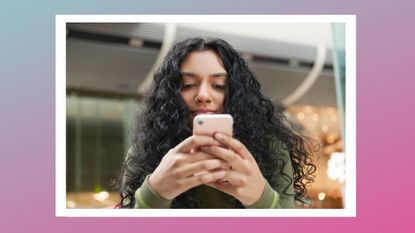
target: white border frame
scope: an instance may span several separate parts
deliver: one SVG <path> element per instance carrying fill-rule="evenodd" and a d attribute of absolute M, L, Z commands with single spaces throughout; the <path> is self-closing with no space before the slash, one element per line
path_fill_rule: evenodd
<path fill-rule="evenodd" d="M 56 15 L 56 84 L 55 88 L 56 128 L 56 147 L 55 212 L 56 216 L 91 217 L 131 217 L 135 216 L 144 217 L 356 217 L 356 211 L 356 15 L 351 15 Z M 346 170 L 345 199 L 345 209 L 247 209 L 243 211 L 235 209 L 129 209 L 66 209 L 66 202 L 66 23 L 75 23 L 77 22 L 108 22 L 115 23 L 136 22 L 163 23 L 167 22 L 180 23 L 190 22 L 195 23 L 322 23 L 346 23 L 346 29 L 346 117 L 345 122 L 347 146 L 345 150 L 347 155 Z"/>

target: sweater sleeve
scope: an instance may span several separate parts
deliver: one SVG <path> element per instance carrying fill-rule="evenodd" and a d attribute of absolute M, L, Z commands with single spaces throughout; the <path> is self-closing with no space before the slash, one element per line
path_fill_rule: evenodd
<path fill-rule="evenodd" d="M 135 193 L 135 200 L 136 200 L 134 208 L 166 208 L 164 209 L 170 208 L 170 206 L 172 202 L 172 200 L 168 200 L 158 195 L 151 187 L 148 180 L 150 175 L 148 175 L 142 185 Z"/>
<path fill-rule="evenodd" d="M 277 178 L 277 183 L 281 185 L 280 192 L 276 191 L 266 180 L 265 187 L 264 191 L 260 199 L 253 204 L 249 206 L 244 206 L 247 208 L 259 209 L 262 208 L 295 208 L 294 201 L 294 190 L 293 183 L 287 180 L 288 179 L 281 176 Z M 288 174 L 292 180 L 293 170 L 289 153 L 284 151 L 286 161 L 287 161 L 283 169 L 283 173 Z M 288 186 L 286 192 L 282 191 Z"/>
<path fill-rule="evenodd" d="M 264 191 L 258 201 L 257 201 L 251 205 L 244 207 L 251 209 L 255 209 L 274 208 L 280 208 L 279 201 L 280 197 L 278 193 L 272 188 L 266 180 L 265 181 L 265 187 Z"/>

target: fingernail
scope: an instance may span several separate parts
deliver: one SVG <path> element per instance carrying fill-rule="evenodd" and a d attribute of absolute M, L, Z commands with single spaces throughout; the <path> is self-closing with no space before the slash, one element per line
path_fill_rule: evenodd
<path fill-rule="evenodd" d="M 224 138 L 224 137 L 221 133 L 217 133 L 214 135 L 215 139 L 219 140 L 223 140 Z"/>
<path fill-rule="evenodd" d="M 216 173 L 215 177 L 218 179 L 221 179 L 225 177 L 226 173 L 226 171 L 221 171 L 217 173 Z"/>

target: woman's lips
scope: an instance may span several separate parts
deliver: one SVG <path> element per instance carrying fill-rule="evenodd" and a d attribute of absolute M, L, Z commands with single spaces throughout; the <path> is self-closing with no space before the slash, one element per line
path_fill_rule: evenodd
<path fill-rule="evenodd" d="M 217 112 L 213 111 L 193 111 L 194 116 L 195 115 L 210 114 L 214 114 Z"/>

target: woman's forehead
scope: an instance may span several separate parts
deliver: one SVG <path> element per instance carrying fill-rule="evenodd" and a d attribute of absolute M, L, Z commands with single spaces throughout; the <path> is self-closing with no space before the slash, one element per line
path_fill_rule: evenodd
<path fill-rule="evenodd" d="M 202 51 L 194 51 L 188 54 L 183 61 L 181 65 L 181 68 L 187 68 L 191 67 L 196 68 L 200 68 L 208 66 L 211 68 L 215 68 L 219 69 L 224 70 L 224 66 L 222 61 L 220 57 L 214 51 L 210 50 L 206 50 Z"/>

